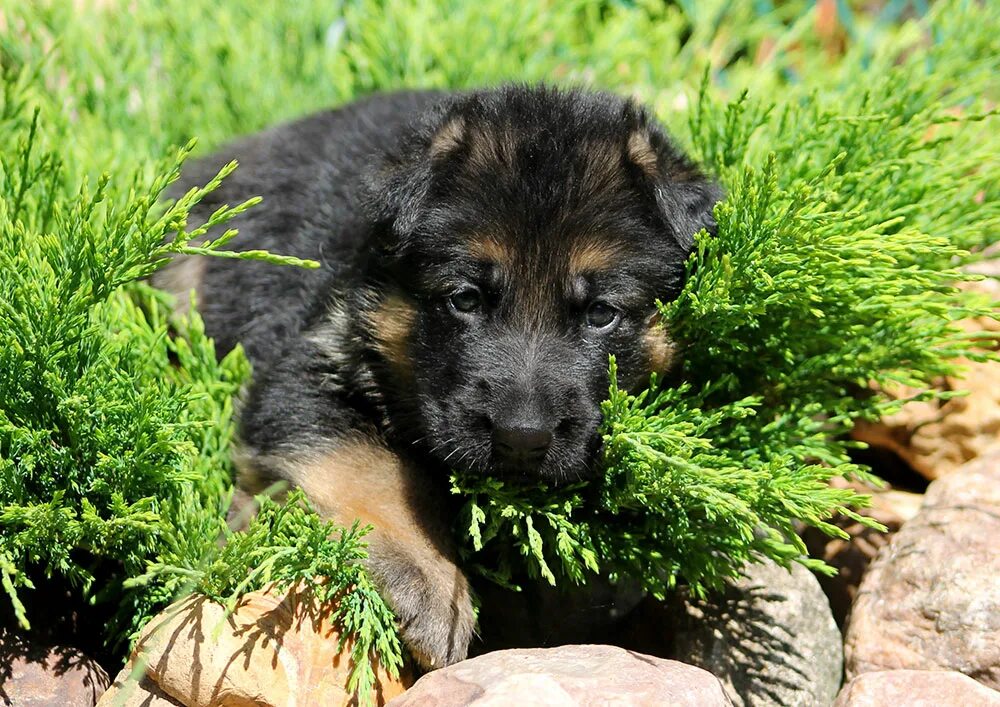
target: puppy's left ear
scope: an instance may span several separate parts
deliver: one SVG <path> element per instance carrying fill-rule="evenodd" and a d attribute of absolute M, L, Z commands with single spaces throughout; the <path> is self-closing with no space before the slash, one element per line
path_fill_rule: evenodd
<path fill-rule="evenodd" d="M 634 128 L 628 138 L 626 148 L 627 159 L 653 189 L 658 207 L 679 245 L 688 253 L 692 248 L 695 234 L 703 228 L 714 236 L 717 227 L 713 214 L 714 205 L 723 199 L 724 193 L 720 185 L 706 175 L 674 145 L 659 127 L 645 119 L 644 115 L 639 125 Z"/>
<path fill-rule="evenodd" d="M 458 118 L 448 119 L 445 106 L 439 106 L 426 113 L 422 126 L 394 151 L 384 156 L 381 163 L 368 172 L 364 180 L 364 195 L 367 213 L 377 225 L 383 247 L 391 251 L 403 250 L 414 237 L 414 232 L 424 217 L 422 210 L 439 164 L 460 146 L 464 135 L 464 123 Z"/>
<path fill-rule="evenodd" d="M 427 195 L 431 171 L 422 156 L 421 151 L 408 144 L 395 154 L 386 155 L 381 162 L 365 175 L 363 184 L 365 210 L 375 224 L 380 247 L 388 251 L 400 251 L 413 237 L 413 233 L 419 222 L 419 213 Z"/>

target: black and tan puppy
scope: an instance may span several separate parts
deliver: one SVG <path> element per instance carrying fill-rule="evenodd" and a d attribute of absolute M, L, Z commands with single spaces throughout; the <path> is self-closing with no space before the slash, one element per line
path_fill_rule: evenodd
<path fill-rule="evenodd" d="M 397 613 L 407 645 L 425 667 L 441 666 L 465 657 L 475 626 L 466 578 L 455 564 L 446 492 L 449 467 L 494 476 L 540 475 L 558 483 L 592 473 L 599 447 L 600 402 L 606 397 L 608 354 L 616 355 L 623 385 L 642 386 L 651 372 L 669 367 L 674 347 L 657 319 L 654 300 L 677 296 L 695 232 L 713 226 L 711 210 L 720 192 L 671 142 L 644 110 L 613 95 L 537 87 L 510 87 L 462 94 L 419 92 L 380 95 L 251 137 L 191 166 L 177 192 L 204 182 L 233 157 L 242 167 L 195 214 L 204 218 L 220 205 L 262 194 L 265 204 L 240 217 L 238 246 L 320 260 L 318 271 L 216 259 L 177 260 L 157 281 L 182 296 L 194 287 L 206 326 L 222 353 L 242 341 L 256 374 L 241 414 L 241 485 L 254 492 L 279 479 L 301 487 L 320 511 L 346 524 L 359 518 L 375 527 L 370 539 L 370 571 Z"/>

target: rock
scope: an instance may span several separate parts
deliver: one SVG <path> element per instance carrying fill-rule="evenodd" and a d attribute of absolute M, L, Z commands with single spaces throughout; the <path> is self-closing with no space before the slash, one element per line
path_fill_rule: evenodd
<path fill-rule="evenodd" d="M 826 597 L 812 573 L 797 564 L 790 571 L 770 562 L 747 565 L 745 577 L 731 584 L 723 595 L 706 601 L 688 599 L 680 612 L 674 632 L 673 658 L 705 668 L 721 680 L 734 704 L 740 706 L 775 705 L 829 705 L 836 696 L 841 682 L 843 661 L 841 634 L 834 620 Z"/>
<path fill-rule="evenodd" d="M 850 535 L 850 539 L 832 538 L 815 528 L 809 528 L 802 534 L 811 556 L 821 559 L 837 570 L 837 574 L 832 576 L 816 576 L 828 598 L 835 621 L 840 627 L 844 627 L 863 575 L 879 550 L 887 544 L 893 533 L 899 530 L 903 523 L 914 516 L 922 503 L 923 495 L 892 489 L 877 489 L 858 482 L 848 482 L 836 478 L 831 484 L 840 487 L 851 486 L 858 491 L 872 496 L 872 506 L 858 511 L 862 514 L 875 519 L 887 527 L 888 531 L 883 532 L 867 527 L 852 519 L 841 515 L 832 521 Z"/>
<path fill-rule="evenodd" d="M 130 704 L 145 704 L 145 693 L 161 701 L 151 704 L 179 704 L 185 707 L 220 707 L 224 705 L 301 705 L 330 706 L 354 704 L 353 695 L 346 690 L 351 667 L 349 642 L 341 653 L 338 649 L 338 633 L 330 618 L 333 606 L 320 606 L 305 591 L 291 590 L 284 592 L 254 592 L 245 596 L 229 618 L 223 606 L 197 594 L 173 604 L 147 625 L 140 635 L 129 667 L 116 679 L 116 695 L 134 689 Z M 406 675 L 397 681 L 378 668 L 375 704 L 381 704 L 404 691 L 410 681 Z M 139 660 L 146 660 L 145 678 L 136 689 L 129 674 Z"/>
<path fill-rule="evenodd" d="M 964 267 L 963 269 L 968 272 L 984 275 L 996 279 L 1000 279 L 1000 243 L 995 242 L 982 249 L 978 254 L 979 259 Z"/>
<path fill-rule="evenodd" d="M 133 675 L 136 667 L 130 663 L 119 672 L 111 686 L 98 703 L 98 707 L 187 707 L 162 691 L 150 677 L 140 670 L 138 675 Z"/>
<path fill-rule="evenodd" d="M 957 670 L 997 690 L 1000 686 L 1000 554 L 995 546 L 1000 533 L 1000 449 L 963 466 L 958 472 L 930 484 L 921 511 L 899 531 L 871 565 L 859 589 L 846 634 L 847 673 L 849 678 L 871 671 L 907 668 L 925 670 Z"/>
<path fill-rule="evenodd" d="M 1000 693 L 984 686 L 961 673 L 953 671 L 892 670 L 866 673 L 854 678 L 842 689 L 833 707 L 882 707 L 898 705 L 908 707 L 1000 707 Z"/>
<path fill-rule="evenodd" d="M 58 705 L 62 707 L 93 707 L 110 683 L 107 673 L 94 661 L 77 649 L 64 646 L 41 646 L 33 643 L 19 632 L 0 630 L 0 704 L 27 707 Z"/>
<path fill-rule="evenodd" d="M 390 707 L 452 706 L 503 707 L 510 705 L 550 705 L 554 707 L 581 707 L 613 704 L 658 707 L 662 705 L 705 707 L 732 705 L 717 679 L 699 668 L 606 645 L 569 645 L 555 648 L 517 649 L 496 651 L 426 674 L 407 692 L 389 703 Z"/>
<path fill-rule="evenodd" d="M 892 451 L 915 470 L 930 480 L 953 472 L 966 462 L 986 452 L 1000 441 L 1000 361 L 979 362 L 963 361 L 968 370 L 963 376 L 947 376 L 939 382 L 937 387 L 942 390 L 967 390 L 969 395 L 945 400 L 907 402 L 898 413 L 884 418 L 878 423 L 859 423 L 852 433 L 854 437 L 872 446 Z M 1000 331 L 1000 320 L 982 317 L 959 322 L 968 333 Z M 980 282 L 962 284 L 963 288 L 980 292 L 996 300 L 1000 298 L 1000 280 L 988 279 Z M 896 399 L 910 397 L 920 391 L 901 386 L 885 392 Z M 995 268 L 1000 264 L 1000 260 L 984 260 L 976 266 L 981 269 L 991 265 Z M 997 345 L 984 340 L 984 348 Z"/>

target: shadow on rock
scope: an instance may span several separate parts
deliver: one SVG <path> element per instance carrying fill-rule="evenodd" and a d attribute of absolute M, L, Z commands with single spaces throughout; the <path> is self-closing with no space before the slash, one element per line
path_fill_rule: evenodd
<path fill-rule="evenodd" d="M 70 707 L 93 706 L 111 683 L 107 674 L 99 664 L 76 648 L 38 643 L 19 631 L 0 629 L 0 704 L 31 707 L 37 705 L 63 705 Z"/>
<path fill-rule="evenodd" d="M 191 596 L 173 605 L 151 621 L 143 631 L 130 665 L 119 675 L 112 690 L 122 693 L 121 705 L 139 705 L 150 694 L 161 692 L 178 703 L 193 707 L 222 704 L 252 704 L 351 705 L 355 697 L 346 690 L 350 677 L 352 641 L 345 641 L 342 647 L 334 618 L 336 603 L 320 605 L 310 593 L 295 588 L 281 591 L 273 589 L 247 594 L 230 614 L 225 607 L 203 596 Z M 410 679 L 392 679 L 380 668 L 376 670 L 375 704 L 381 704 L 402 691 Z M 138 685 L 131 677 L 136 671 L 142 677 Z"/>
<path fill-rule="evenodd" d="M 825 596 L 813 574 L 797 565 L 790 572 L 772 563 L 747 566 L 747 577 L 729 584 L 725 592 L 702 601 L 682 596 L 662 604 L 648 598 L 637 608 L 615 643 L 701 667 L 719 677 L 735 705 L 830 705 L 841 683 L 843 658 L 840 634 Z"/>

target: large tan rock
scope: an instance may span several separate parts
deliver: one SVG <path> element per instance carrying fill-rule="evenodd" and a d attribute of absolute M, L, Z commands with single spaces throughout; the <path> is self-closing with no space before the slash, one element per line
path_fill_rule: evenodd
<path fill-rule="evenodd" d="M 1000 552 L 996 551 L 1000 530 L 1000 449 L 962 467 L 958 472 L 932 483 L 916 516 L 904 525 L 871 565 L 859 589 L 847 630 L 845 652 L 848 678 L 872 671 L 896 669 L 957 670 L 995 689 L 1000 688 Z"/>
<path fill-rule="evenodd" d="M 862 674 L 850 681 L 839 694 L 833 707 L 1000 707 L 1000 692 L 992 690 L 964 675 L 953 671 L 892 670 Z"/>
<path fill-rule="evenodd" d="M 503 650 L 485 654 L 424 675 L 408 692 L 390 702 L 390 707 L 455 707 L 468 705 L 478 707 L 506 707 L 516 705 L 544 705 L 554 707 L 581 707 L 609 705 L 695 707 L 719 707 L 731 705 L 719 681 L 709 673 L 699 668 L 606 645 L 568 645 L 556 648 Z"/>
<path fill-rule="evenodd" d="M 149 676 L 145 674 L 141 666 L 137 666 L 130 662 L 119 673 L 112 684 L 99 703 L 99 707 L 185 707 L 184 705 L 163 692 Z"/>
<path fill-rule="evenodd" d="M 952 473 L 965 463 L 984 453 L 1000 441 L 1000 362 L 964 362 L 968 369 L 962 376 L 949 376 L 939 381 L 937 388 L 946 391 L 959 390 L 968 391 L 968 395 L 947 400 L 908 402 L 898 413 L 884 418 L 878 423 L 859 423 L 853 432 L 854 437 L 873 446 L 894 452 L 915 470 L 928 479 L 934 479 Z M 986 317 L 965 320 L 959 324 L 969 333 L 995 333 L 1000 331 L 1000 320 Z M 965 288 L 979 292 L 1000 301 L 1000 279 L 989 278 L 981 282 L 963 284 Z M 910 398 L 919 391 L 901 386 L 884 392 L 896 399 Z M 994 348 L 997 342 L 984 339 L 983 348 Z M 1000 265 L 998 260 L 983 261 L 979 266 Z"/>
<path fill-rule="evenodd" d="M 169 607 L 144 628 L 127 671 L 131 672 L 139 660 L 145 663 L 145 678 L 138 686 L 125 670 L 116 681 L 115 688 L 106 694 L 100 705 L 181 705 L 185 707 L 219 707 L 287 705 L 326 707 L 354 704 L 354 696 L 346 690 L 351 667 L 349 643 L 342 652 L 338 650 L 339 633 L 329 617 L 333 607 L 319 606 L 308 593 L 292 590 L 284 592 L 256 592 L 246 595 L 229 617 L 223 606 L 202 596 L 191 596 Z M 395 680 L 379 667 L 375 704 L 381 704 L 404 691 L 410 679 Z"/>

